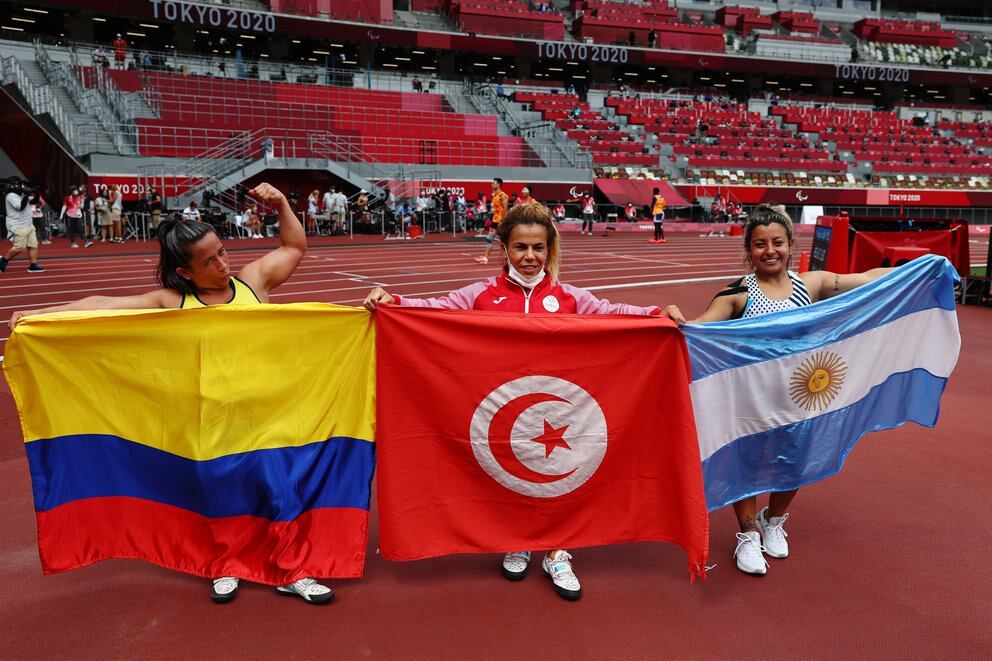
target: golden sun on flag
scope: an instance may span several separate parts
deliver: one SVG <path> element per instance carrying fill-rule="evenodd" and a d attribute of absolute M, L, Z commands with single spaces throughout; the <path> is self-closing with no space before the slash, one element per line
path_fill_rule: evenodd
<path fill-rule="evenodd" d="M 824 410 L 837 395 L 845 379 L 847 368 L 845 362 L 836 354 L 824 351 L 820 351 L 809 357 L 794 371 L 790 381 L 790 393 L 795 403 L 806 410 Z"/>

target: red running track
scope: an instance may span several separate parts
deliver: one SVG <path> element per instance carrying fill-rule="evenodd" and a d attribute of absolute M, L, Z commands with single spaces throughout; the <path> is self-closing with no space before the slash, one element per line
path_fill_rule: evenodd
<path fill-rule="evenodd" d="M 270 589 L 246 584 L 236 602 L 222 607 L 211 604 L 204 581 L 131 561 L 113 561 L 59 576 L 41 576 L 36 548 L 32 497 L 18 423 L 5 383 L 0 413 L 0 599 L 5 606 L 0 646 L 4 658 L 71 655 L 76 658 L 209 656 L 527 657 L 570 658 L 725 658 L 742 655 L 814 658 L 988 658 L 992 653 L 992 632 L 987 615 L 992 579 L 985 570 L 992 506 L 987 477 L 992 471 L 987 432 L 992 426 L 988 375 L 992 373 L 992 309 L 958 307 L 963 339 L 961 359 L 944 396 L 942 417 L 935 431 L 912 426 L 871 435 L 854 450 L 842 475 L 805 489 L 796 500 L 789 525 L 792 558 L 773 562 L 767 577 L 741 575 L 732 564 L 735 524 L 730 511 L 713 513 L 711 558 L 717 563 L 708 580 L 689 586 L 681 550 L 669 545 L 633 544 L 576 551 L 575 566 L 586 595 L 576 604 L 559 599 L 536 566 L 521 584 L 500 577 L 497 557 L 461 556 L 403 564 L 385 562 L 375 554 L 379 534 L 373 522 L 366 578 L 333 583 L 339 599 L 324 609 L 277 597 Z M 648 245 L 642 237 L 567 237 L 565 241 L 565 279 L 615 300 L 636 303 L 677 303 L 689 317 L 701 312 L 721 284 L 741 273 L 739 239 L 675 236 L 663 247 Z M 312 249 L 297 274 L 273 296 L 275 302 L 307 300 L 357 304 L 375 282 L 405 294 L 438 294 L 496 271 L 470 261 L 482 247 L 464 241 L 351 244 L 337 240 Z M 29 275 L 17 261 L 0 281 L 0 320 L 13 310 L 54 304 L 94 293 L 126 294 L 151 288 L 155 254 L 79 254 L 61 249 L 45 274 Z M 230 242 L 233 264 L 244 265 L 272 243 Z M 984 243 L 972 254 L 985 255 Z"/>

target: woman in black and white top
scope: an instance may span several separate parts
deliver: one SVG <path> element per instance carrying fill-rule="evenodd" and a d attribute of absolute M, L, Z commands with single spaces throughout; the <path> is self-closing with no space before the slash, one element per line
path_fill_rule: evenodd
<path fill-rule="evenodd" d="M 745 262 L 751 271 L 748 275 L 730 284 L 716 295 L 705 312 L 691 323 L 719 321 L 755 316 L 802 307 L 840 294 L 877 279 L 892 269 L 878 268 L 856 274 L 837 274 L 825 271 L 810 271 L 798 274 L 789 269 L 794 238 L 793 223 L 782 206 L 769 204 L 757 206 L 748 218 L 744 233 Z M 787 511 L 798 490 L 770 493 L 768 506 L 758 511 L 756 495 L 733 504 L 740 527 L 734 554 L 738 568 L 745 573 L 765 574 L 768 566 L 763 553 L 775 558 L 788 557 L 788 546 L 784 525 L 789 516 Z M 679 314 L 671 314 L 678 320 Z"/>

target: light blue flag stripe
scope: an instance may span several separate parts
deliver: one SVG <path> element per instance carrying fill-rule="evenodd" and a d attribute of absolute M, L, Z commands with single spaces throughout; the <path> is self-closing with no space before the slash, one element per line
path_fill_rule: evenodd
<path fill-rule="evenodd" d="M 929 427 L 935 426 L 939 413 L 940 399 L 947 381 L 921 368 L 892 375 L 884 382 L 870 390 L 867 396 L 848 406 L 816 417 L 737 439 L 723 447 L 702 463 L 707 505 L 711 511 L 756 494 L 796 489 L 840 472 L 846 458 L 860 438 L 869 432 L 894 428 L 911 421 Z"/>
<path fill-rule="evenodd" d="M 846 293 L 803 308 L 738 320 L 681 326 L 687 340 L 694 381 L 722 371 L 806 351 L 850 337 L 916 312 L 934 307 L 955 310 L 953 285 L 960 278 L 946 257 L 927 255 L 914 260 L 873 282 Z"/>

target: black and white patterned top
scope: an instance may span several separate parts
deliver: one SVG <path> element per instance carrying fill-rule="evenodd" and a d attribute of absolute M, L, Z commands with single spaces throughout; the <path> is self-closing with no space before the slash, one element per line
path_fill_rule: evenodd
<path fill-rule="evenodd" d="M 792 284 L 792 294 L 785 300 L 776 300 L 767 298 L 762 291 L 754 274 L 748 275 L 745 279 L 745 284 L 749 298 L 741 315 L 742 318 L 753 317 L 774 312 L 793 309 L 809 305 L 813 302 L 804 283 L 797 273 L 789 271 L 788 275 Z"/>

